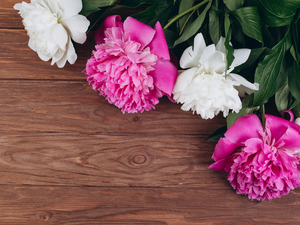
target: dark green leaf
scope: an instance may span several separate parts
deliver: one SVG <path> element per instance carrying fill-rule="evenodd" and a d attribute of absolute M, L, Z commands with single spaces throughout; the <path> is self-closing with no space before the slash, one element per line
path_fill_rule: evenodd
<path fill-rule="evenodd" d="M 289 49 L 290 45 L 290 36 L 288 31 L 288 34 L 272 49 L 277 51 L 271 55 L 267 55 L 262 62 L 259 63 L 256 69 L 255 74 L 255 82 L 259 83 L 260 89 L 254 92 L 254 99 L 253 106 L 257 106 L 265 104 L 271 96 L 273 96 L 282 85 L 282 79 L 280 75 L 284 76 L 285 71 L 282 71 L 283 64 L 283 60 L 285 55 L 285 52 Z"/>
<path fill-rule="evenodd" d="M 251 49 L 251 52 L 247 61 L 243 64 L 239 66 L 234 69 L 234 72 L 238 73 L 238 72 L 251 66 L 262 54 L 266 49 L 266 48 L 262 47 L 264 48 Z"/>
<path fill-rule="evenodd" d="M 116 1 L 117 0 L 86 0 L 88 1 L 94 5 L 100 8 L 103 7 L 109 6 L 113 5 Z"/>
<path fill-rule="evenodd" d="M 226 54 L 226 72 L 230 66 L 235 58 L 233 54 L 234 53 L 234 49 L 230 43 L 231 38 L 231 34 L 232 30 L 231 31 L 230 23 L 229 14 L 225 14 L 225 42 L 224 42 Z"/>
<path fill-rule="evenodd" d="M 216 14 L 213 5 L 212 7 L 209 11 L 209 33 L 212 40 L 215 45 L 217 44 L 219 40 L 221 35 L 220 24 L 219 18 Z"/>
<path fill-rule="evenodd" d="M 278 111 L 281 113 L 288 108 L 289 98 L 289 92 L 290 94 L 289 88 L 287 83 L 284 85 L 276 92 L 275 97 L 275 103 Z"/>
<path fill-rule="evenodd" d="M 291 109 L 295 108 L 300 102 L 300 101 L 296 100 L 292 95 L 292 99 L 293 100 L 289 99 L 289 107 L 287 108 Z"/>
<path fill-rule="evenodd" d="M 220 138 L 224 137 L 224 135 L 227 130 L 227 126 L 224 126 L 222 127 L 217 130 L 207 138 L 205 140 L 215 141 L 217 142 Z"/>
<path fill-rule="evenodd" d="M 244 1 L 245 0 L 223 0 L 223 1 L 226 5 L 229 10 L 233 11 L 239 8 L 243 5 Z"/>
<path fill-rule="evenodd" d="M 82 9 L 79 14 L 84 15 L 82 16 L 87 16 L 94 12 L 99 11 L 99 8 L 93 4 L 91 3 L 87 0 L 82 0 L 83 7 L 82 8 Z"/>
<path fill-rule="evenodd" d="M 114 9 L 126 6 L 127 7 L 131 8 L 135 8 L 140 5 L 143 4 L 156 4 L 164 2 L 166 0 L 122 0 Z"/>
<path fill-rule="evenodd" d="M 149 7 L 144 11 L 134 15 L 132 17 L 140 21 L 141 22 L 153 27 L 157 23 L 155 22 L 159 21 L 163 27 L 167 21 L 168 20 L 173 8 L 173 1 L 171 0 L 166 0 L 168 1 L 164 1 L 159 4 L 156 4 L 150 7 Z"/>
<path fill-rule="evenodd" d="M 211 6 L 212 0 L 210 0 L 205 8 L 202 12 L 197 18 L 183 33 L 180 37 L 180 38 L 175 41 L 174 46 L 175 46 L 187 40 L 195 34 L 197 33 L 197 32 L 201 27 L 203 23 L 206 16 L 207 12 L 210 8 Z"/>
<path fill-rule="evenodd" d="M 300 68 L 296 61 L 294 61 L 294 66 L 290 68 L 290 70 L 288 74 L 288 85 L 291 92 L 294 97 L 299 101 L 300 101 Z"/>
<path fill-rule="evenodd" d="M 179 6 L 179 10 L 178 14 L 179 14 L 185 11 L 193 6 L 194 2 L 194 0 L 185 0 L 181 1 Z M 178 30 L 180 31 L 183 27 L 183 26 L 186 22 L 187 18 L 188 20 L 189 14 L 184 15 L 186 16 L 181 17 L 178 21 Z"/>
<path fill-rule="evenodd" d="M 175 39 L 176 41 L 177 36 L 174 32 L 168 29 L 164 29 L 164 34 L 169 48 L 172 48 L 174 44 Z"/>
<path fill-rule="evenodd" d="M 256 7 L 244 7 L 231 12 L 235 20 L 244 34 L 262 43 L 263 43 L 263 39 L 260 22 L 260 17 L 258 11 Z"/>
<path fill-rule="evenodd" d="M 96 12 L 95 13 L 90 21 L 90 25 L 88 29 L 87 33 L 94 27 L 104 14 L 106 11 L 110 9 L 110 7 L 102 7 L 104 8 L 100 8 L 102 9 Z"/>
<path fill-rule="evenodd" d="M 227 129 L 234 124 L 236 120 L 242 116 L 247 114 L 251 114 L 260 109 L 260 106 L 256 107 L 249 107 L 251 104 L 253 99 L 253 95 L 248 95 L 247 97 L 243 99 L 242 104 L 242 108 L 238 113 L 232 112 L 228 115 L 226 119 L 227 125 Z"/>
<path fill-rule="evenodd" d="M 261 15 L 263 19 L 266 24 L 272 27 L 278 27 L 288 25 L 292 22 L 294 17 L 297 10 L 300 6 L 300 0 L 252 0 L 259 8 L 261 12 Z"/>
<path fill-rule="evenodd" d="M 295 116 L 296 117 L 300 117 L 300 103 L 299 103 L 293 108 L 293 112 Z"/>

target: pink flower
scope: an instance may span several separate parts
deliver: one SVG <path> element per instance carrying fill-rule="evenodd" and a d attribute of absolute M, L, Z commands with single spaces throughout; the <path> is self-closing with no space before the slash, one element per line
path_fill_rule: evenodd
<path fill-rule="evenodd" d="M 105 96 L 108 101 L 113 104 L 122 109 L 123 113 L 127 112 L 132 113 L 147 111 L 153 108 L 159 102 L 158 98 L 167 95 L 171 98 L 172 91 L 177 77 L 177 69 L 170 61 L 170 57 L 168 48 L 161 25 L 157 22 L 154 29 L 130 17 L 129 17 L 122 23 L 119 15 L 114 15 L 106 18 L 99 29 L 95 32 L 96 48 L 91 59 L 88 60 L 85 71 L 89 84 L 96 90 L 100 91 L 100 95 Z"/>
<path fill-rule="evenodd" d="M 225 172 L 229 173 L 228 178 L 232 186 L 238 194 L 243 194 L 248 195 L 249 199 L 255 199 L 260 200 L 277 198 L 288 193 L 295 188 L 300 186 L 300 164 L 299 160 L 300 144 L 300 126 L 294 123 L 281 118 L 266 114 L 266 124 L 264 129 L 259 119 L 255 114 L 247 115 L 240 118 L 229 128 L 225 134 L 225 138 L 221 138 L 217 144 L 212 158 L 217 161 L 208 167 L 221 172 Z"/>

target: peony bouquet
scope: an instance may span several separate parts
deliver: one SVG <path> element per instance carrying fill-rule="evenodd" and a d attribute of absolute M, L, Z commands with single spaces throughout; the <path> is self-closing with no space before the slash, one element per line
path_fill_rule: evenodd
<path fill-rule="evenodd" d="M 228 174 L 228 180 L 237 193 L 247 195 L 251 199 L 263 200 L 277 198 L 300 186 L 300 132 L 299 119 L 294 120 L 294 115 L 300 118 L 300 0 L 137 0 L 33 0 L 16 4 L 14 8 L 18 10 L 29 37 L 28 45 L 44 61 L 50 60 L 60 68 L 68 62 L 72 64 L 77 60 L 76 45 L 86 42 L 88 32 L 94 32 L 95 48 L 83 71 L 90 86 L 118 108 L 124 113 L 140 113 L 154 109 L 160 98 L 165 95 L 173 102 L 181 104 L 181 110 L 194 112 L 204 119 L 211 119 L 220 113 L 227 119 L 227 126 L 222 127 L 211 135 L 207 140 L 218 141 L 213 155 L 214 163 L 208 167 Z M 122 19 L 116 12 L 126 8 L 139 8 L 138 13 Z M 274 115 L 264 114 L 267 109 Z"/>

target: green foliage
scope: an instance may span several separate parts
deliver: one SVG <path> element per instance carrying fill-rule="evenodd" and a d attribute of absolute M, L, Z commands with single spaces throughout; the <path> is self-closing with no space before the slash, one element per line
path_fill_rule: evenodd
<path fill-rule="evenodd" d="M 229 10 L 233 11 L 241 7 L 242 7 L 242 6 L 244 2 L 244 0 L 224 0 L 225 5 L 227 6 Z"/>
<path fill-rule="evenodd" d="M 278 88 L 277 84 L 281 77 L 279 76 L 286 76 L 286 71 L 281 71 L 284 67 L 284 57 L 286 52 L 290 46 L 290 36 L 287 31 L 287 34 L 273 49 L 276 53 L 266 56 L 263 61 L 259 63 L 256 69 L 255 76 L 255 81 L 260 84 L 260 89 L 254 93 L 254 99 L 253 106 L 258 106 L 267 103 L 270 97 L 274 95 L 281 86 Z"/>
<path fill-rule="evenodd" d="M 279 27 L 289 25 L 293 20 L 297 10 L 300 6 L 300 0 L 252 0 L 259 8 L 263 21 L 268 25 L 272 27 Z"/>
<path fill-rule="evenodd" d="M 174 1 L 172 0 L 168 0 L 166 1 L 162 1 L 159 3 L 155 4 L 152 6 L 147 8 L 146 10 L 134 15 L 133 16 L 133 17 L 141 22 L 142 22 L 153 27 L 157 23 L 155 22 L 159 21 L 163 27 L 168 20 L 174 6 Z"/>
<path fill-rule="evenodd" d="M 117 8 L 124 7 L 135 8 L 142 4 L 158 4 L 164 2 L 164 0 L 122 0 L 115 9 Z"/>
<path fill-rule="evenodd" d="M 242 104 L 242 108 L 238 113 L 232 112 L 228 115 L 226 120 L 227 124 L 227 129 L 234 124 L 235 121 L 242 116 L 247 114 L 251 114 L 257 112 L 260 108 L 260 106 L 254 107 L 250 106 L 252 105 L 253 97 L 253 95 L 248 95 L 247 97 L 243 99 Z"/>
<path fill-rule="evenodd" d="M 116 0 L 82 0 L 83 7 L 80 13 L 82 15 L 86 16 L 90 15 L 90 14 L 98 11 L 100 9 L 98 8 L 110 6 L 116 2 Z"/>
<path fill-rule="evenodd" d="M 217 130 L 207 138 L 205 140 L 215 141 L 217 142 L 220 138 L 224 137 L 224 135 L 227 130 L 227 126 L 223 126 Z"/>
<path fill-rule="evenodd" d="M 256 7 L 244 7 L 231 12 L 235 21 L 236 22 L 237 22 L 240 28 L 244 34 L 262 43 L 263 43 L 263 39 L 260 22 L 260 17 L 258 11 Z"/>
<path fill-rule="evenodd" d="M 174 45 L 175 46 L 187 40 L 198 32 L 202 25 L 205 19 L 207 12 L 210 8 L 211 6 L 212 0 L 209 0 L 206 7 L 205 8 L 197 18 L 185 31 L 175 42 Z"/>

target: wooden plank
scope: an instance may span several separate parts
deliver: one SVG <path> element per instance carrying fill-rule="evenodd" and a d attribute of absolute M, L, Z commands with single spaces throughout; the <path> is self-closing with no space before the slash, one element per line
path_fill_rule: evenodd
<path fill-rule="evenodd" d="M 63 80 L 86 80 L 85 74 L 81 72 L 85 69 L 85 64 L 90 57 L 94 48 L 94 43 L 92 33 L 90 34 L 87 42 L 82 45 L 78 45 L 78 59 L 74 65 L 67 63 L 64 68 L 59 68 L 55 65 L 51 66 L 51 61 L 45 62 L 40 59 L 37 54 L 28 47 L 28 42 L 29 38 L 25 30 L 0 29 L 0 69 L 1 67 L 0 79 L 43 79 L 50 80 L 48 79 Z"/>
<path fill-rule="evenodd" d="M 229 182 L 225 179 L 226 175 L 207 168 L 213 162 L 211 158 L 215 143 L 203 141 L 203 137 L 193 136 L 147 135 L 123 136 L 102 135 L 26 133 L 22 134 L 6 134 L 0 133 L 0 169 L 1 175 L 0 184 L 17 184 L 73 186 L 109 186 L 178 187 L 203 187 L 213 189 L 231 189 Z"/>
<path fill-rule="evenodd" d="M 18 13 L 19 12 L 12 7 L 17 3 L 19 3 L 23 1 L 21 0 L 2 0 L 0 6 L 0 28 L 23 28 L 22 19 Z"/>
<path fill-rule="evenodd" d="M 161 134 L 179 134 L 208 135 L 225 124 L 225 119 L 220 115 L 212 120 L 204 120 L 198 115 L 193 115 L 192 112 L 186 112 L 181 110 L 179 105 L 171 102 L 165 97 L 161 99 L 155 110 L 136 114 L 123 114 L 118 108 L 113 105 L 109 104 L 106 100 L 90 87 L 86 81 L 32 81 L 28 80 L 20 81 L 11 81 L 3 80 L 0 85 L 0 116 L 1 132 L 8 132 L 16 131 L 21 132 L 50 132 L 104 134 L 141 134 L 145 133 L 158 135 Z"/>
<path fill-rule="evenodd" d="M 271 203 L 267 201 L 259 203 L 250 200 L 229 190 L 190 189 L 156 188 L 110 188 L 84 187 L 73 187 L 63 188 L 59 187 L 21 186 L 14 186 L 4 185 L 0 187 L 1 194 L 0 197 L 1 224 L 38 224 L 63 225 L 110 224 L 159 225 L 163 224 L 174 225 L 226 224 L 299 224 L 300 220 L 299 211 L 300 190 L 292 191 L 290 194 L 279 199 L 274 199 Z"/>

